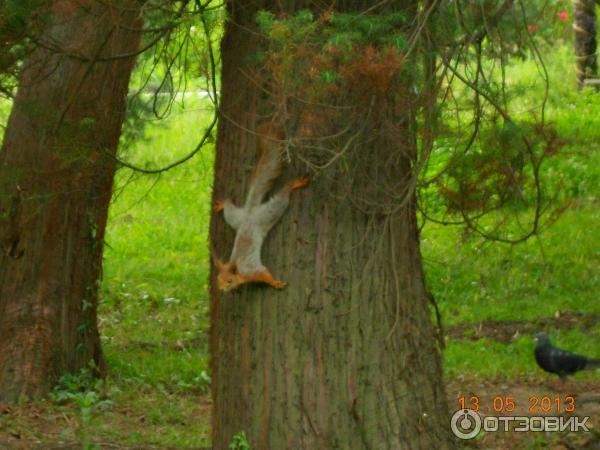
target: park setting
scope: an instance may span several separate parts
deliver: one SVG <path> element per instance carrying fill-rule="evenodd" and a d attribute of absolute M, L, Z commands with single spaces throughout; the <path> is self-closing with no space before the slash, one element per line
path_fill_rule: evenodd
<path fill-rule="evenodd" d="M 258 1 L 240 0 L 25 0 L 0 3 L 0 449 L 547 449 L 600 449 L 600 75 L 597 68 L 596 21 L 599 5 L 593 0 Z M 470 420 L 482 421 L 469 437 Z"/>

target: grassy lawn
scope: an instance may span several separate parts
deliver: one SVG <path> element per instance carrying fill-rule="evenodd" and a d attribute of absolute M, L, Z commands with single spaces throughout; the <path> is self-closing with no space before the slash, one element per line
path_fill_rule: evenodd
<path fill-rule="evenodd" d="M 466 371 L 484 377 L 510 377 L 536 372 L 531 353 L 534 333 L 546 329 L 562 346 L 593 354 L 600 348 L 600 304 L 596 295 L 600 291 L 599 258 L 597 240 L 600 212 L 597 207 L 586 206 L 569 210 L 552 227 L 541 234 L 539 241 L 534 239 L 514 247 L 486 243 L 468 240 L 464 242 L 459 230 L 433 226 L 427 227 L 423 234 L 422 245 L 428 283 L 436 298 L 447 331 L 448 343 L 445 353 L 446 374 L 451 377 Z"/>
<path fill-rule="evenodd" d="M 31 441 L 78 441 L 86 443 L 115 442 L 125 445 L 187 448 L 209 446 L 210 411 L 207 338 L 208 322 L 207 282 L 210 262 L 207 237 L 210 212 L 213 148 L 209 147 L 187 163 L 159 176 L 141 176 L 123 168 L 118 173 L 106 239 L 104 278 L 99 313 L 104 349 L 111 372 L 105 384 L 81 376 L 63 380 L 52 399 L 13 409 L 14 414 L 0 414 L 0 432 Z M 439 306 L 446 333 L 445 372 L 448 382 L 544 382 L 551 379 L 538 370 L 532 356 L 534 333 L 545 328 L 559 345 L 594 355 L 600 348 L 600 304 L 596 295 L 600 290 L 600 248 L 598 244 L 600 210 L 597 205 L 600 168 L 600 94 L 575 92 L 573 80 L 554 84 L 547 106 L 547 116 L 567 143 L 548 163 L 543 177 L 563 187 L 560 201 L 571 203 L 553 225 L 523 244 L 512 246 L 486 242 L 458 228 L 427 224 L 422 233 L 422 249 L 428 285 Z M 191 151 L 209 118 L 206 101 L 193 98 L 178 106 L 164 123 L 146 125 L 144 138 L 125 147 L 121 157 L 142 167 L 161 167 Z M 513 81 L 531 92 L 541 92 L 533 66 L 524 61 L 512 73 Z M 549 69 L 554 75 L 562 72 L 571 55 L 561 49 Z M 598 371 L 575 376 L 575 381 L 586 384 L 598 378 Z M 537 436 L 531 448 L 544 444 Z"/>

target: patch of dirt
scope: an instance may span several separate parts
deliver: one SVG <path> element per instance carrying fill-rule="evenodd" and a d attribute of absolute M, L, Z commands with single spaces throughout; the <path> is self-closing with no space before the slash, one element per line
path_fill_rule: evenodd
<path fill-rule="evenodd" d="M 488 320 L 477 323 L 455 325 L 447 329 L 446 335 L 453 339 L 462 339 L 477 340 L 485 337 L 491 339 L 504 343 L 509 343 L 524 334 L 532 334 L 548 329 L 565 329 L 582 328 L 589 331 L 598 324 L 600 318 L 600 314 L 592 313 L 570 312 L 561 312 L 552 317 L 541 317 L 531 321 L 519 320 Z"/>

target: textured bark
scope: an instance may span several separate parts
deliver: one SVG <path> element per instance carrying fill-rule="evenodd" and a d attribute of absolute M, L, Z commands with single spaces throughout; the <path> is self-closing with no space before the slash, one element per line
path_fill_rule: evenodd
<path fill-rule="evenodd" d="M 0 156 L 0 402 L 13 402 L 24 396 L 36 396 L 46 393 L 62 373 L 76 371 L 92 362 L 102 371 L 103 363 L 96 320 L 97 293 L 101 272 L 103 239 L 115 167 L 115 155 L 124 116 L 128 83 L 133 64 L 132 58 L 97 61 L 97 59 L 135 51 L 139 46 L 139 6 L 133 1 L 121 1 L 111 6 L 109 2 L 57 0 L 53 4 L 44 39 L 65 51 L 61 54 L 40 48 L 31 54 L 21 74 L 18 91 L 8 123 Z M 80 55 L 76 59 L 66 54 Z"/>
<path fill-rule="evenodd" d="M 244 431 L 252 449 L 440 449 L 452 447 L 441 370 L 441 364 L 424 285 L 414 198 L 393 215 L 370 215 L 353 206 L 342 181 L 352 180 L 353 193 L 367 195 L 372 181 L 395 186 L 399 180 L 410 180 L 410 155 L 415 156 L 415 138 L 411 112 L 401 109 L 391 94 L 379 101 L 371 117 L 375 127 L 387 118 L 402 120 L 407 126 L 397 142 L 374 142 L 360 151 L 369 159 L 394 161 L 382 170 L 366 167 L 351 173 L 336 163 L 313 178 L 309 188 L 293 194 L 289 210 L 267 238 L 263 251 L 263 261 L 276 278 L 289 282 L 283 291 L 259 285 L 247 285 L 229 294 L 217 292 L 214 269 L 211 279 L 211 334 L 213 417 L 213 448 L 226 450 L 234 434 Z M 281 2 L 229 1 L 230 16 L 222 46 L 223 63 L 221 108 L 223 115 L 218 133 L 214 192 L 215 199 L 231 198 L 242 203 L 257 155 L 254 135 L 244 130 L 254 130 L 272 101 L 249 76 L 248 65 L 259 46 L 254 19 L 257 9 L 277 10 Z M 220 215 L 214 215 L 211 224 L 211 244 L 217 255 L 227 259 L 235 235 Z M 305 174 L 306 168 L 294 159 L 282 179 L 287 180 Z M 336 2 L 339 11 L 365 10 L 372 2 Z M 312 6 L 312 2 L 284 2 L 289 12 Z"/>
<path fill-rule="evenodd" d="M 578 82 L 581 86 L 586 79 L 590 79 L 595 78 L 597 71 L 597 57 L 596 52 L 597 48 L 596 31 L 596 0 L 574 0 L 574 24 L 573 24 L 575 40 L 576 69 Z"/>

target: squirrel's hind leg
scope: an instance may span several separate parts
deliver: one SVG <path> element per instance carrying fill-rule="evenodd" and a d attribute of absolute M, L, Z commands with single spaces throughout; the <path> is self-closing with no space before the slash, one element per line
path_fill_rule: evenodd
<path fill-rule="evenodd" d="M 287 186 L 290 191 L 297 189 L 303 188 L 308 186 L 310 181 L 309 181 L 308 177 L 304 176 L 301 177 L 296 179 L 289 182 Z"/>

